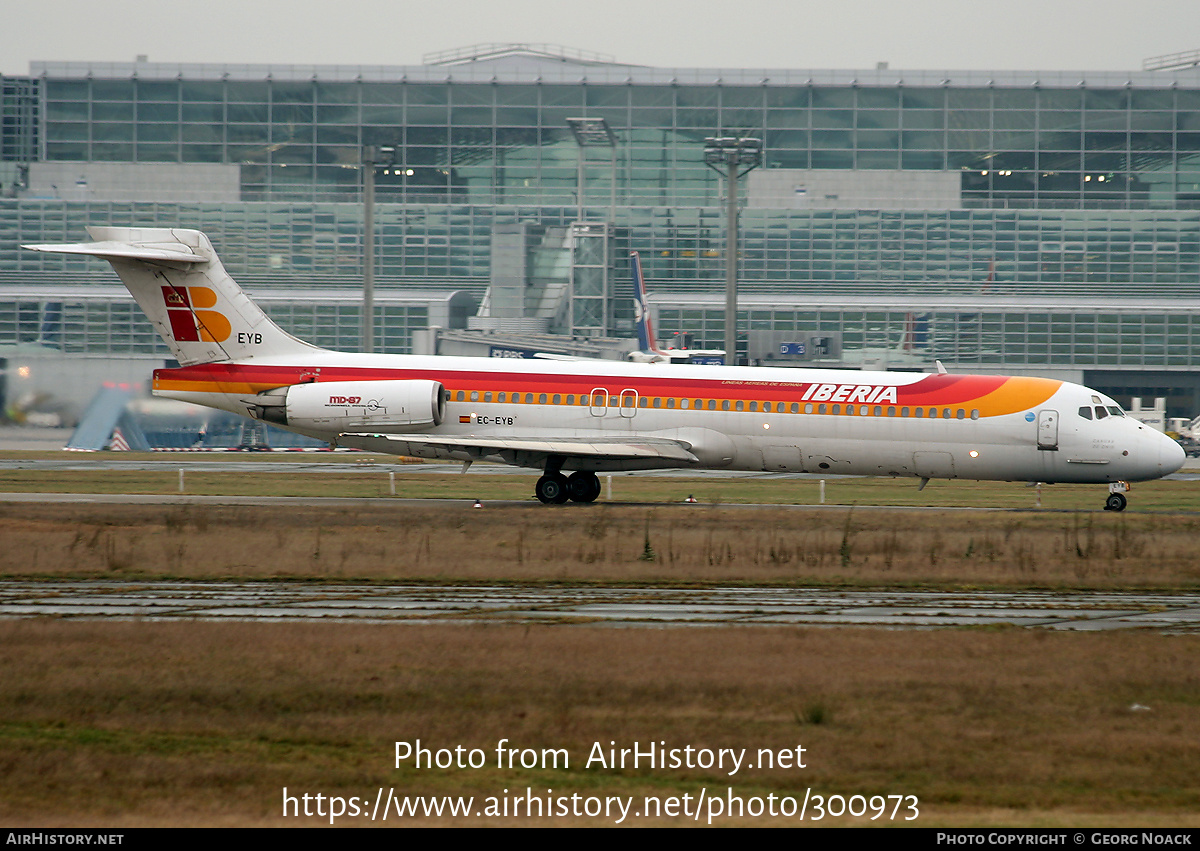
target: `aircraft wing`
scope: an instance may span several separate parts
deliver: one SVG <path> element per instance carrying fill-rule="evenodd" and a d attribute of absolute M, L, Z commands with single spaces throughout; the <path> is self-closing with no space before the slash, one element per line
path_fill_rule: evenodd
<path fill-rule="evenodd" d="M 625 437 L 603 438 L 479 437 L 468 435 L 442 436 L 399 434 L 344 433 L 337 438 L 338 445 L 385 453 L 425 458 L 439 458 L 463 460 L 479 460 L 490 457 L 521 466 L 541 466 L 544 459 L 549 456 L 610 461 L 639 461 L 641 465 L 669 467 L 697 465 L 699 460 L 687 442 L 664 438 L 629 436 Z"/>

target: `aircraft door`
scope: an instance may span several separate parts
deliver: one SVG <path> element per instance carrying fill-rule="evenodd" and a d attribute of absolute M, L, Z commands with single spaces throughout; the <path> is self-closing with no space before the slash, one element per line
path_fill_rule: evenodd
<path fill-rule="evenodd" d="M 638 406 L 638 392 L 634 389 L 628 388 L 621 391 L 619 411 L 620 415 L 625 418 L 633 418 L 636 414 Z"/>
<path fill-rule="evenodd" d="M 602 387 L 597 387 L 592 390 L 589 399 L 589 409 L 592 416 L 599 417 L 605 416 L 607 412 L 609 401 L 609 395 L 607 389 Z"/>
<path fill-rule="evenodd" d="M 1059 420 L 1057 411 L 1045 409 L 1038 412 L 1037 449 L 1042 450 L 1057 451 L 1058 445 Z"/>

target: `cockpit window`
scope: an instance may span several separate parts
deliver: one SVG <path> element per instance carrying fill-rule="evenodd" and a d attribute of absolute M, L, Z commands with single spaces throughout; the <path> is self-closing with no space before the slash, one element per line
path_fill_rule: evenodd
<path fill-rule="evenodd" d="M 1114 416 L 1124 416 L 1124 412 L 1120 407 L 1115 405 L 1110 405 L 1112 406 L 1108 406 L 1108 411 Z"/>
<path fill-rule="evenodd" d="M 1089 406 L 1080 407 L 1078 412 L 1081 417 L 1088 420 L 1092 420 L 1092 410 Z"/>
<path fill-rule="evenodd" d="M 1101 405 L 1096 405 L 1095 408 L 1096 419 L 1101 419 L 1105 418 L 1109 415 L 1107 409 Z"/>

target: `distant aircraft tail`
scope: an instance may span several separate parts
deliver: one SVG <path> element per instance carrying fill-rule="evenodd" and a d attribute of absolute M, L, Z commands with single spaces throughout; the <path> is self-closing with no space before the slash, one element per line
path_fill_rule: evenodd
<path fill-rule="evenodd" d="M 638 252 L 634 251 L 630 255 L 634 292 L 635 320 L 637 331 L 639 348 L 644 352 L 659 353 L 654 331 Z"/>
<path fill-rule="evenodd" d="M 227 273 L 206 235 L 196 230 L 152 228 L 87 227 L 92 243 L 28 245 L 24 248 L 45 252 L 90 255 L 108 260 L 181 365 L 244 360 L 259 357 L 309 353 L 321 350 L 292 336 L 275 325 Z"/>
<path fill-rule="evenodd" d="M 900 351 L 909 352 L 927 349 L 929 341 L 929 313 L 920 313 L 908 312 L 905 316 L 905 325 L 900 347 Z"/>
<path fill-rule="evenodd" d="M 985 282 L 980 291 L 980 294 L 988 294 L 990 288 L 995 282 L 995 260 L 994 258 L 990 261 L 989 268 L 989 273 Z"/>

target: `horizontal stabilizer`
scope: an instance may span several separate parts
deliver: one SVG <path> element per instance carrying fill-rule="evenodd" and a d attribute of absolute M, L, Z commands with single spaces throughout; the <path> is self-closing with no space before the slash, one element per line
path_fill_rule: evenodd
<path fill-rule="evenodd" d="M 41 252 L 86 255 L 109 259 L 132 259 L 150 262 L 171 262 L 194 263 L 206 262 L 210 258 L 194 253 L 189 246 L 173 243 L 159 245 L 147 244 L 135 244 L 111 241 L 89 243 L 49 244 L 25 245 L 24 248 Z"/>

